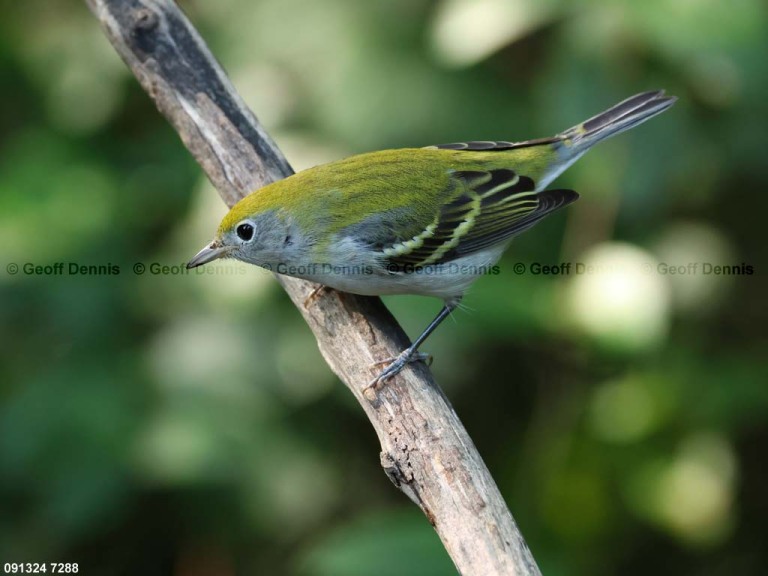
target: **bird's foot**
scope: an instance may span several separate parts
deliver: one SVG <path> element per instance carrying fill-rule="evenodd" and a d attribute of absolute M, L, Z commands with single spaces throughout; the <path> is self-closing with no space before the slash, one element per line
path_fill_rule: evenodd
<path fill-rule="evenodd" d="M 399 373 L 407 364 L 422 361 L 430 365 L 432 361 L 432 356 L 427 353 L 421 352 L 408 348 L 401 353 L 396 357 L 389 358 L 385 360 L 373 363 L 372 367 L 386 366 L 386 368 L 375 378 L 363 388 L 363 393 L 375 388 L 379 385 L 385 382 Z"/>
<path fill-rule="evenodd" d="M 311 304 L 329 287 L 321 284 L 316 286 L 304 300 L 303 305 L 305 309 L 308 309 Z"/>

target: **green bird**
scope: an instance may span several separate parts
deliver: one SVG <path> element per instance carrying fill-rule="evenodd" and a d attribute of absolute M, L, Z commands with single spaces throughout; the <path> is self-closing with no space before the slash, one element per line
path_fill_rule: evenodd
<path fill-rule="evenodd" d="M 519 142 L 477 141 L 366 153 L 308 169 L 257 190 L 238 202 L 223 219 L 213 240 L 188 262 L 188 269 L 222 258 L 233 258 L 280 273 L 312 281 L 334 289 L 364 295 L 416 294 L 442 298 L 445 306 L 407 350 L 383 363 L 388 366 L 368 385 L 373 386 L 399 373 L 409 362 L 427 358 L 417 348 L 457 306 L 470 285 L 496 263 L 513 238 L 553 212 L 577 200 L 578 193 L 565 189 L 545 189 L 554 179 L 598 142 L 634 127 L 669 108 L 677 100 L 661 91 L 640 93 L 555 136 Z"/>

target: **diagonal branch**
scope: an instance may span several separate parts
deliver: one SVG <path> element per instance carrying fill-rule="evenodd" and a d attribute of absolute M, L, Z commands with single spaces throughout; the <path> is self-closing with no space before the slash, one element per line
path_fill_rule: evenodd
<path fill-rule="evenodd" d="M 467 575 L 536 575 L 540 573 L 493 480 L 455 412 L 424 366 L 416 365 L 387 383 L 381 391 L 366 397 L 361 390 L 374 375 L 370 367 L 376 360 L 394 356 L 408 345 L 407 337 L 378 298 L 367 298 L 331 291 L 322 292 L 307 308 L 303 303 L 315 286 L 304 281 L 278 275 L 278 279 L 311 328 L 326 362 L 357 398 L 378 435 L 382 447 L 381 464 L 392 482 L 421 508 L 438 533 L 460 573 Z M 293 173 L 287 161 L 236 91 L 202 39 L 172 0 L 86 0 L 111 42 L 216 187 L 225 202 L 231 206 L 248 192 Z"/>

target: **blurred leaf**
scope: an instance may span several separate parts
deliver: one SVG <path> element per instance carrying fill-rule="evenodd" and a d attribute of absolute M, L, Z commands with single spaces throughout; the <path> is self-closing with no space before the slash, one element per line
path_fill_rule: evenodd
<path fill-rule="evenodd" d="M 301 563 L 301 573 L 310 576 L 355 576 L 361 574 L 369 576 L 438 576 L 455 573 L 455 568 L 443 548 L 437 535 L 421 513 L 413 512 L 381 512 L 358 518 L 333 530 L 311 548 Z"/>

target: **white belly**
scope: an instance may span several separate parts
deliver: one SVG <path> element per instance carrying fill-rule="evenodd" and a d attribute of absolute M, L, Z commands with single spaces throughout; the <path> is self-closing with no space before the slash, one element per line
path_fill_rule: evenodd
<path fill-rule="evenodd" d="M 499 272 L 494 267 L 506 246 L 497 246 L 442 264 L 435 264 L 417 268 L 407 268 L 402 271 L 389 271 L 379 266 L 361 262 L 361 253 L 350 253 L 344 261 L 334 258 L 339 264 L 334 266 L 318 264 L 306 267 L 299 267 L 282 272 L 325 285 L 338 290 L 363 295 L 385 295 L 412 294 L 438 297 L 445 300 L 463 295 L 472 283 L 483 275 L 492 275 Z"/>

